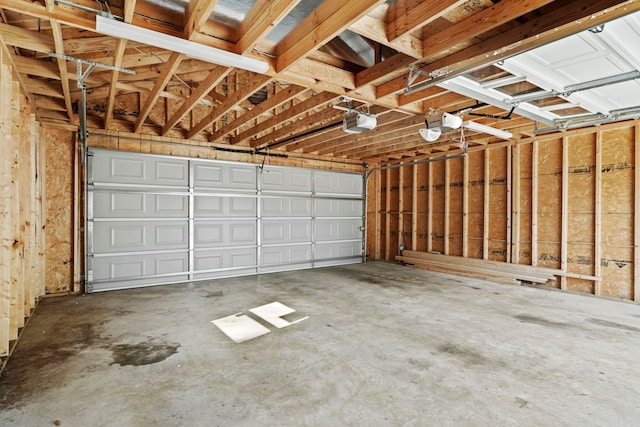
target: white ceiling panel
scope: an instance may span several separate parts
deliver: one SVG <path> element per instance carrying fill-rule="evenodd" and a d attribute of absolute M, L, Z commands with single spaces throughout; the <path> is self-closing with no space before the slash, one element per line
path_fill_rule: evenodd
<path fill-rule="evenodd" d="M 566 62 L 572 63 L 582 61 L 595 56 L 600 56 L 602 53 L 598 46 L 594 45 L 594 43 L 577 36 L 573 36 L 541 47 L 534 50 L 521 56 L 525 56 L 538 62 L 549 68 L 557 68 L 562 66 Z"/>

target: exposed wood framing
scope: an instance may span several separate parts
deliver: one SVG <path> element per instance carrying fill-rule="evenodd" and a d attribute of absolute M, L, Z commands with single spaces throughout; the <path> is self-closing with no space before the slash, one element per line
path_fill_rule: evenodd
<path fill-rule="evenodd" d="M 490 222 L 489 224 L 490 210 L 490 149 L 487 148 L 484 152 L 484 179 L 483 218 L 483 260 L 489 260 L 489 230 Z"/>
<path fill-rule="evenodd" d="M 431 252 L 433 249 L 433 192 L 434 188 L 433 183 L 433 168 L 432 163 L 427 163 L 427 176 L 428 196 L 427 219 L 428 223 L 427 228 L 427 252 Z"/>
<path fill-rule="evenodd" d="M 144 105 L 139 113 L 138 118 L 134 127 L 134 133 L 139 133 L 146 119 L 149 115 L 156 102 L 160 97 L 162 92 L 169 81 L 172 78 L 181 62 L 184 55 L 177 53 L 172 53 L 169 60 L 165 63 L 161 73 L 157 78 L 150 94 L 148 94 Z"/>
<path fill-rule="evenodd" d="M 404 176 L 406 169 L 406 165 L 397 169 L 398 171 L 398 247 L 404 247 L 404 218 L 407 214 L 404 209 L 404 195 L 405 191 L 404 187 L 405 183 Z M 393 248 L 395 249 L 391 252 L 395 254 L 398 248 Z"/>
<path fill-rule="evenodd" d="M 412 177 L 413 175 L 412 184 L 412 231 L 411 229 L 412 237 L 412 241 L 411 250 L 417 250 L 418 232 L 418 165 L 414 164 L 412 167 Z"/>
<path fill-rule="evenodd" d="M 450 250 L 450 214 L 451 216 L 450 207 L 450 160 L 444 161 L 444 254 L 449 256 Z"/>
<path fill-rule="evenodd" d="M 418 28 L 427 25 L 432 22 L 440 16 L 450 11 L 456 7 L 466 2 L 466 0 L 444 0 L 437 2 L 424 2 L 420 3 L 415 7 L 408 9 L 406 4 L 408 0 L 400 0 L 391 4 L 387 13 L 387 36 L 388 40 L 393 41 L 412 32 Z"/>
<path fill-rule="evenodd" d="M 535 139 L 532 144 L 532 174 L 531 197 L 531 210 L 532 214 L 531 225 L 531 234 L 532 238 L 531 249 L 531 264 L 536 267 L 538 259 L 538 174 L 539 176 L 538 166 L 539 142 Z"/>
<path fill-rule="evenodd" d="M 599 278 L 602 274 L 602 266 L 601 262 L 602 254 L 602 141 L 602 131 L 596 132 L 596 151 L 594 195 L 595 196 L 594 211 L 594 268 L 594 276 Z M 594 282 L 594 293 L 597 297 L 602 294 L 600 280 Z"/>
<path fill-rule="evenodd" d="M 301 0 L 258 0 L 251 9 L 244 20 L 238 28 L 236 35 L 237 43 L 237 52 L 241 53 L 249 51 L 258 41 L 262 37 L 279 24 L 287 15 L 292 10 L 299 4 Z"/>
<path fill-rule="evenodd" d="M 569 176 L 569 144 L 568 137 L 564 136 L 562 140 L 562 172 L 561 195 L 561 234 L 560 238 L 561 246 L 560 254 L 561 264 L 561 270 L 564 272 L 568 272 L 568 226 L 569 192 L 569 184 L 568 180 Z M 561 276 L 561 289 L 566 291 L 567 285 L 566 276 Z"/>
<path fill-rule="evenodd" d="M 277 45 L 277 71 L 282 72 L 293 66 L 296 62 L 317 49 L 358 19 L 380 4 L 383 0 L 370 0 L 355 2 L 345 2 L 338 0 L 326 1 L 310 15 Z"/>
<path fill-rule="evenodd" d="M 520 157 L 521 148 L 519 145 L 515 145 L 511 150 L 512 154 L 512 174 L 507 173 L 507 177 L 512 176 L 511 185 L 512 194 L 508 199 L 511 203 L 511 232 L 506 235 L 511 237 L 510 263 L 520 264 L 521 236 L 521 187 L 520 189 L 521 181 L 521 155 Z"/>
<path fill-rule="evenodd" d="M 633 296 L 633 300 L 636 302 L 640 302 L 640 124 L 636 124 L 634 131 L 635 169 L 634 170 L 634 273 Z"/>
<path fill-rule="evenodd" d="M 385 226 L 385 239 L 384 252 L 386 261 L 391 259 L 391 252 L 390 248 L 391 244 L 391 213 L 394 207 L 391 206 L 391 189 L 392 185 L 390 169 L 385 171 L 386 185 L 386 189 Z"/>
<path fill-rule="evenodd" d="M 382 259 L 381 243 L 381 239 L 379 237 L 381 234 L 382 228 L 382 220 L 381 222 L 382 210 L 381 202 L 382 196 L 382 177 L 380 172 L 374 174 L 375 176 L 375 192 L 376 196 L 375 205 L 375 247 L 374 251 L 376 259 Z"/>
<path fill-rule="evenodd" d="M 11 113 L 12 117 L 11 153 L 10 158 L 12 162 L 11 179 L 12 192 L 10 201 L 12 221 L 11 225 L 12 233 L 12 247 L 10 268 L 11 274 L 11 311 L 10 340 L 17 340 L 20 328 L 24 327 L 24 319 L 23 302 L 24 290 L 22 254 L 24 240 L 22 235 L 20 202 L 21 192 L 21 177 L 20 168 L 21 164 L 20 153 L 21 132 L 20 101 L 21 101 L 19 84 L 13 80 L 11 89 L 12 97 Z"/>
<path fill-rule="evenodd" d="M 12 212 L 11 195 L 12 189 L 10 185 L 1 185 L 0 190 L 0 356 L 5 356 L 9 354 L 9 343 L 11 339 L 10 328 L 10 322 L 11 314 L 10 310 L 11 292 L 11 272 L 10 268 L 12 248 L 12 229 L 11 225 L 12 219 Z M 11 70 L 3 61 L 0 65 L 0 181 L 4 183 L 11 183 L 12 161 L 11 124 Z M 0 57 L 4 56 L 4 49 L 0 53 Z"/>
<path fill-rule="evenodd" d="M 113 118 L 113 110 L 116 96 L 118 91 L 119 71 L 113 70 L 111 77 L 111 82 L 106 104 L 105 111 L 104 128 L 107 129 L 111 126 L 111 122 Z M 121 67 L 125 51 L 127 44 L 127 40 L 123 39 L 118 39 L 114 53 L 113 65 L 117 67 Z M 135 7 L 136 0 L 124 0 L 123 17 L 123 22 L 131 23 Z"/>
<path fill-rule="evenodd" d="M 463 158 L 463 194 L 462 207 L 463 211 L 462 224 L 462 257 L 469 257 L 469 193 L 469 157 L 468 155 Z"/>
<path fill-rule="evenodd" d="M 425 41 L 423 49 L 423 56 L 428 57 L 440 53 L 445 52 L 470 37 L 474 37 L 482 34 L 551 2 L 551 0 L 534 1 L 526 0 L 512 0 L 501 2 L 474 14 L 450 27 L 436 32 L 432 34 L 427 26 L 424 36 Z M 446 2 L 439 2 L 436 4 L 441 4 Z"/>
<path fill-rule="evenodd" d="M 506 221 L 506 259 L 508 263 L 512 262 L 513 244 L 512 233 L 514 229 L 512 203 L 512 185 L 513 179 L 512 175 L 513 167 L 513 150 L 512 146 L 506 146 L 506 161 Z"/>

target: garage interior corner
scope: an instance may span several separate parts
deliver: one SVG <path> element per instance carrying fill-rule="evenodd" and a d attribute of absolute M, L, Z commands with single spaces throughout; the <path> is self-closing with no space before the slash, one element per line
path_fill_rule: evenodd
<path fill-rule="evenodd" d="M 44 299 L 34 314 L 3 374 L 0 391 L 0 424 L 7 426 L 146 426 L 365 425 L 369 426 L 482 425 L 636 425 L 639 414 L 640 315 L 636 305 L 582 295 L 499 284 L 410 268 L 383 261 L 300 270 Z M 263 329 L 260 335 L 238 342 L 212 321 L 228 318 L 248 320 Z"/>

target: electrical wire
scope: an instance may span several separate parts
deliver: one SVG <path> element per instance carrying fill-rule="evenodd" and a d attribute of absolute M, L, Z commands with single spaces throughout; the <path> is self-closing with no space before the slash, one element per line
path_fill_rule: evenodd
<path fill-rule="evenodd" d="M 149 57 L 153 57 L 157 59 L 164 64 L 167 62 L 162 58 L 156 54 L 152 52 L 146 52 L 134 45 L 131 45 L 131 47 L 142 54 L 147 56 Z M 190 90 L 192 91 L 193 89 L 191 86 L 176 74 L 172 76 L 178 81 L 184 85 Z"/>

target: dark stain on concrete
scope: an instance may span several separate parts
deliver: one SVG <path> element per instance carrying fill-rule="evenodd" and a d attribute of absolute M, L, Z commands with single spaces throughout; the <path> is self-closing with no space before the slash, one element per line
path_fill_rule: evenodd
<path fill-rule="evenodd" d="M 558 322 L 553 321 L 539 317 L 528 315 L 516 315 L 515 318 L 523 322 L 536 324 L 542 326 L 557 328 L 570 328 L 574 326 L 568 323 Z"/>
<path fill-rule="evenodd" d="M 218 298 L 224 296 L 224 292 L 222 291 L 209 291 L 203 296 L 206 298 Z"/>
<path fill-rule="evenodd" d="M 418 371 L 425 371 L 430 369 L 431 368 L 431 364 L 429 360 L 421 358 L 420 359 L 416 358 L 409 358 L 408 361 L 409 366 L 413 368 Z"/>
<path fill-rule="evenodd" d="M 20 407 L 27 403 L 33 394 L 49 387 L 56 387 L 64 384 L 69 373 L 67 366 L 71 366 L 68 361 L 77 354 L 104 341 L 101 336 L 103 321 L 70 324 L 61 319 L 54 322 L 45 329 L 41 328 L 38 334 L 33 333 L 30 337 L 23 337 L 18 348 L 8 363 L 2 374 L 0 390 L 0 410 Z M 47 366 L 46 370 L 34 369 L 34 367 Z M 29 325 L 35 329 L 38 322 Z"/>
<path fill-rule="evenodd" d="M 447 354 L 455 357 L 461 360 L 465 365 L 470 366 L 487 365 L 491 364 L 489 360 L 485 357 L 473 349 L 464 347 L 457 344 L 451 343 L 447 343 L 438 347 L 438 352 Z"/>
<path fill-rule="evenodd" d="M 113 357 L 113 361 L 110 365 L 118 364 L 122 366 L 139 366 L 153 364 L 161 362 L 177 352 L 181 344 L 170 342 L 163 342 L 151 340 L 134 344 L 117 344 L 110 347 Z"/>
<path fill-rule="evenodd" d="M 588 318 L 589 322 L 597 325 L 629 331 L 634 332 L 640 332 L 640 328 L 623 324 L 618 323 L 596 318 Z"/>
<path fill-rule="evenodd" d="M 402 288 L 401 284 L 387 280 L 378 278 L 374 276 L 364 276 L 356 278 L 360 282 L 378 286 L 385 288 L 395 288 L 400 289 Z"/>

